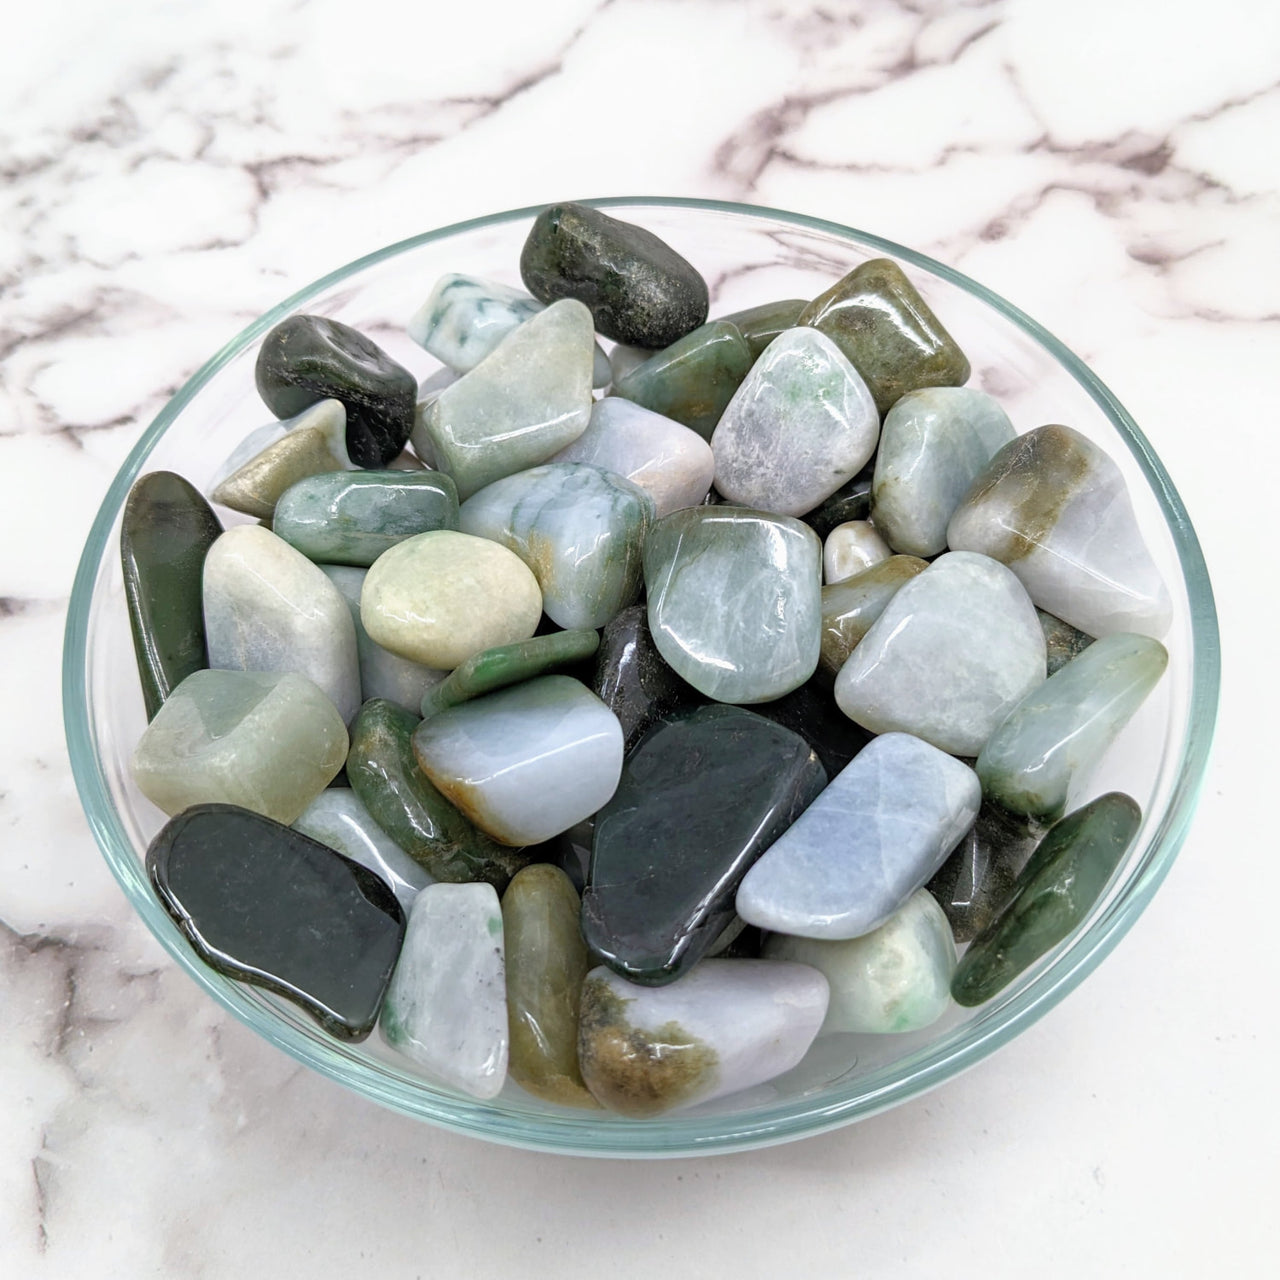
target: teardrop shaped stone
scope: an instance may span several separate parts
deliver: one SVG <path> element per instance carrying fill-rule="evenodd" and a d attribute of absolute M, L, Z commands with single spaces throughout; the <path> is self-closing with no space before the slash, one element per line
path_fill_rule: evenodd
<path fill-rule="evenodd" d="M 1105 452 L 1086 437 L 1066 426 L 1050 425 L 1023 434 L 1000 450 L 976 481 L 950 521 L 947 540 L 952 548 L 981 552 L 1003 562 L 1015 572 L 1037 605 L 1094 637 L 1129 630 L 1161 638 L 1171 622 L 1169 593 L 1144 541 L 1120 470 Z"/>
<path fill-rule="evenodd" d="M 796 326 L 800 315 L 808 305 L 808 300 L 790 299 L 761 304 L 718 318 L 729 323 L 734 324 L 747 342 L 754 360 L 758 359 L 771 342 L 783 332 Z"/>
<path fill-rule="evenodd" d="M 1072 659 L 1094 642 L 1094 637 L 1090 636 L 1044 610 L 1037 608 L 1036 612 L 1045 636 L 1047 651 L 1047 674 L 1052 676 Z"/>
<path fill-rule="evenodd" d="M 124 588 L 138 670 L 148 719 L 153 719 L 165 699 L 189 674 L 208 666 L 202 603 L 202 573 L 207 552 L 223 531 L 219 521 L 201 494 L 183 478 L 165 470 L 142 475 L 130 490 L 123 513 L 120 540 Z"/>
<path fill-rule="evenodd" d="M 901 587 L 928 567 L 925 560 L 911 556 L 893 556 L 850 578 L 823 587 L 821 595 L 821 611 L 822 627 L 819 671 L 833 682 L 852 652 Z"/>
<path fill-rule="evenodd" d="M 840 488 L 825 501 L 801 517 L 815 532 L 824 541 L 836 527 L 843 523 L 868 519 L 871 509 L 871 494 L 874 468 L 868 466 Z"/>
<path fill-rule="evenodd" d="M 889 559 L 893 552 L 870 521 L 850 521 L 837 526 L 825 539 L 823 556 L 824 580 L 827 585 L 833 585 L 853 577 Z"/>

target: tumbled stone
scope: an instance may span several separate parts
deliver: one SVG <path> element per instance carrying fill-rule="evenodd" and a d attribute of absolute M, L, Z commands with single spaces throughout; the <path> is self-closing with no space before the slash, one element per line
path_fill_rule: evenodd
<path fill-rule="evenodd" d="M 893 556 L 852 577 L 823 587 L 821 595 L 821 617 L 822 623 L 819 670 L 830 681 L 834 681 L 854 649 L 900 588 L 928 567 L 924 560 L 913 556 Z"/>
<path fill-rule="evenodd" d="M 839 489 L 824 502 L 801 517 L 815 532 L 824 541 L 836 527 L 843 523 L 866 520 L 870 514 L 873 471 L 869 465 Z"/>
<path fill-rule="evenodd" d="M 410 913 L 404 943 L 382 1007 L 380 1030 L 388 1045 L 412 1059 L 439 1082 L 480 1099 L 491 1099 L 500 1092 L 506 1079 L 509 1045 L 505 991 L 504 932 L 498 897 L 490 884 L 431 884 L 419 894 Z"/>
<path fill-rule="evenodd" d="M 998 917 L 975 939 L 960 962 L 952 982 L 952 995 L 958 1004 L 971 1008 L 991 998 L 1076 929 L 1103 893 L 1141 825 L 1141 810 L 1130 797 L 1114 792 L 1099 797 L 1059 821 L 1049 831 L 1018 878 L 1012 899 Z"/>
<path fill-rule="evenodd" d="M 816 326 L 835 342 L 866 381 L 882 417 L 906 393 L 926 387 L 963 385 L 970 373 L 969 361 L 898 265 L 890 259 L 875 259 L 862 263 L 816 299 L 801 313 L 798 324 Z"/>
<path fill-rule="evenodd" d="M 1008 565 L 1021 580 L 1036 605 L 1094 637 L 1127 630 L 1161 638 L 1171 622 L 1169 593 L 1144 541 L 1121 472 L 1105 452 L 1086 437 L 1064 426 L 1049 424 L 1017 437 L 994 456 L 951 518 L 947 533 L 950 547 L 984 553 Z"/>
<path fill-rule="evenodd" d="M 130 490 L 123 512 L 120 541 L 124 589 L 136 659 L 148 721 L 153 718 L 167 696 L 191 673 L 208 665 L 202 603 L 202 575 L 206 554 L 223 529 L 205 499 L 185 479 L 171 472 L 159 471 L 140 476 Z"/>
<path fill-rule="evenodd" d="M 338 321 L 315 315 L 294 315 L 275 326 L 262 341 L 255 370 L 257 389 L 269 408 L 280 418 L 291 418 L 318 401 L 331 398 L 341 401 L 346 411 L 346 445 L 351 460 L 358 467 L 382 468 L 403 450 L 413 423 L 418 381 L 363 333 Z"/>
<path fill-rule="evenodd" d="M 616 342 L 651 348 L 663 348 L 706 321 L 709 303 L 707 285 L 695 268 L 661 239 L 642 228 L 585 205 L 564 202 L 544 209 L 536 218 L 521 253 L 520 272 L 527 289 L 544 303 L 572 297 L 589 306 L 597 330 Z"/>
<path fill-rule="evenodd" d="M 680 510 L 656 522 L 645 543 L 643 558 L 650 630 L 666 663 L 701 693 L 720 701 L 746 704 L 773 700 L 802 685 L 816 669 L 820 638 L 821 545 L 809 527 L 794 519 L 727 505 Z"/>
<path fill-rule="evenodd" d="M 735 325 L 748 343 L 753 359 L 758 359 L 771 342 L 783 332 L 796 326 L 800 315 L 808 305 L 807 299 L 790 299 L 776 302 L 761 304 L 718 318 Z"/>
<path fill-rule="evenodd" d="M 1036 611 L 1045 637 L 1047 650 L 1047 675 L 1052 676 L 1072 659 L 1094 642 L 1094 638 L 1037 607 Z"/>
<path fill-rule="evenodd" d="M 893 552 L 870 521 L 851 521 L 837 526 L 828 536 L 824 544 L 823 560 L 825 584 L 832 585 L 845 581 L 889 559 Z"/>
<path fill-rule="evenodd" d="M 772 1080 L 801 1061 L 820 1029 L 828 1004 L 827 980 L 814 968 L 784 960 L 704 960 L 680 982 L 657 989 L 638 986 L 602 967 L 590 971 L 584 984 L 580 1017 L 579 1062 L 588 1090 L 608 1109 L 631 1117 L 647 1117 L 705 1102 Z"/>
<path fill-rule="evenodd" d="M 872 732 L 903 731 L 959 756 L 975 756 L 1017 702 L 1045 679 L 1045 641 L 1030 601 L 1016 578 L 998 562 L 972 552 L 947 553 L 899 589 L 849 657 L 836 680 L 835 697 L 843 712 Z"/>
<path fill-rule="evenodd" d="M 272 991 L 299 1006 L 331 1034 L 349 1042 L 364 1040 L 373 1027 L 405 933 L 404 914 L 391 890 L 375 874 L 331 849 L 264 816 L 227 804 L 201 804 L 171 819 L 150 843 L 146 859 L 149 876 L 161 903 L 205 964 L 230 977 Z"/>
<path fill-rule="evenodd" d="M 596 816 L 591 865 L 582 905 L 582 933 L 596 957 L 633 981 L 655 985 L 671 982 L 692 968 L 733 920 L 736 888 L 754 860 L 794 822 L 826 784 L 826 774 L 808 743 L 798 735 L 740 707 L 703 706 L 655 727 L 627 757 L 615 795 Z"/>
<path fill-rule="evenodd" d="M 871 739 L 872 735 L 841 712 L 832 696 L 830 682 L 815 674 L 814 678 L 790 693 L 774 701 L 752 704 L 753 712 L 799 734 L 815 752 L 828 777 L 833 777 L 846 767 Z"/>

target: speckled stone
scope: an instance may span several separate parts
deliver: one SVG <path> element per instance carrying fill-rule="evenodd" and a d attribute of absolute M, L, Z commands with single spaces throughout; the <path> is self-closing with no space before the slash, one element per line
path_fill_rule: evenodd
<path fill-rule="evenodd" d="M 870 521 L 850 521 L 835 527 L 825 540 L 823 558 L 825 584 L 832 585 L 845 581 L 889 559 L 893 552 Z"/>
<path fill-rule="evenodd" d="M 854 649 L 900 588 L 929 567 L 923 559 L 907 556 L 893 556 L 855 576 L 823 587 L 821 595 L 822 628 L 819 670 L 827 680 L 833 682 Z"/>
<path fill-rule="evenodd" d="M 747 342 L 754 359 L 758 359 L 771 342 L 782 333 L 798 324 L 800 315 L 808 305 L 807 300 L 791 299 L 761 304 L 718 318 L 736 326 Z"/>

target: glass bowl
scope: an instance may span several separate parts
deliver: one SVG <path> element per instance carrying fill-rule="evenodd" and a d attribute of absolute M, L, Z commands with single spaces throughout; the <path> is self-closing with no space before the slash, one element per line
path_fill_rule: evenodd
<path fill-rule="evenodd" d="M 254 362 L 261 337 L 285 316 L 300 311 L 335 317 L 368 333 L 421 378 L 439 366 L 407 337 L 404 326 L 439 276 L 456 270 L 519 285 L 518 255 L 537 209 L 506 212 L 430 232 L 359 259 L 311 284 L 248 326 L 191 378 L 147 429 L 115 478 L 93 525 L 75 580 L 65 636 L 63 702 L 71 765 L 89 822 L 115 877 L 150 930 L 202 988 L 258 1034 L 322 1074 L 390 1108 L 475 1137 L 552 1152 L 619 1157 L 672 1156 L 746 1149 L 819 1133 L 889 1108 L 944 1082 L 1009 1041 L 1073 989 L 1113 948 L 1159 887 L 1185 835 L 1204 773 L 1216 709 L 1219 673 L 1216 615 L 1202 554 L 1180 498 L 1148 441 L 1106 387 L 1072 353 L 1017 308 L 954 270 L 884 239 L 827 222 L 770 209 L 680 199 L 614 199 L 592 202 L 657 233 L 697 266 L 710 284 L 713 317 L 769 300 L 814 296 L 864 259 L 888 255 L 898 260 L 973 362 L 972 382 L 999 397 L 1020 432 L 1051 421 L 1068 424 L 1103 446 L 1126 475 L 1139 521 L 1174 599 L 1167 674 L 1089 780 L 1071 798 L 1071 808 L 1107 790 L 1124 790 L 1143 806 L 1143 826 L 1108 891 L 1076 932 L 992 1000 L 972 1011 L 956 1008 L 927 1030 L 901 1035 L 820 1038 L 801 1065 L 770 1084 L 684 1112 L 643 1121 L 557 1107 L 532 1098 L 510 1082 L 493 1102 L 480 1102 L 432 1085 L 374 1036 L 355 1047 L 330 1039 L 292 1005 L 214 973 L 198 961 L 152 893 L 142 861 L 147 845 L 165 819 L 133 786 L 127 762 L 146 723 L 126 614 L 118 547 L 120 516 L 129 487 L 144 470 L 173 469 L 204 490 L 216 468 L 249 430 L 271 419 L 254 390 Z"/>

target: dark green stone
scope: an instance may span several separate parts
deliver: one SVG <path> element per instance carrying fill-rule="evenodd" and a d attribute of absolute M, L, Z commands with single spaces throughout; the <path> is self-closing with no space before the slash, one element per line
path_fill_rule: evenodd
<path fill-rule="evenodd" d="M 896 263 L 889 259 L 874 259 L 860 265 L 813 301 L 802 312 L 798 323 L 818 328 L 836 343 L 866 381 L 882 417 L 904 393 L 927 387 L 963 385 L 970 375 L 970 362 Z"/>
<path fill-rule="evenodd" d="M 392 891 L 377 875 L 332 849 L 266 817 L 232 805 L 197 805 L 172 818 L 153 839 L 145 860 L 159 900 L 203 961 L 222 974 L 273 991 L 301 1007 L 328 1032 L 346 1041 L 362 1041 L 372 1030 L 398 957 L 405 930 L 405 916 Z"/>
<path fill-rule="evenodd" d="M 962 1007 L 978 1006 L 998 992 L 1075 930 L 1101 896 L 1141 825 L 1141 810 L 1129 796 L 1109 792 L 1061 819 L 1048 832 L 1017 879 L 1011 899 L 1002 912 L 976 938 L 960 962 L 952 981 L 952 996 Z"/>
<path fill-rule="evenodd" d="M 809 303 L 805 299 L 789 299 L 759 305 L 719 318 L 736 326 L 749 345 L 753 359 L 758 359 L 767 346 L 783 331 L 797 326 L 800 315 Z"/>
<path fill-rule="evenodd" d="M 627 758 L 613 799 L 597 814 L 591 864 L 582 913 L 584 938 L 601 961 L 628 979 L 650 986 L 669 983 L 691 968 L 733 919 L 736 889 L 752 863 L 814 800 L 828 780 L 817 757 L 802 737 L 752 712 L 726 705 L 708 705 L 657 725 Z"/>
<path fill-rule="evenodd" d="M 521 253 L 520 272 L 527 290 L 547 305 L 562 298 L 577 298 L 591 310 L 597 331 L 618 343 L 652 349 L 664 348 L 705 322 L 710 301 L 705 281 L 690 263 L 651 232 L 584 205 L 564 202 L 544 209 L 536 218 Z"/>
<path fill-rule="evenodd" d="M 122 519 L 121 554 L 125 594 L 148 721 L 153 718 L 171 691 L 189 675 L 208 666 L 202 603 L 202 571 L 207 550 L 224 530 L 203 496 L 181 476 L 160 470 L 140 477 L 129 492 Z"/>
<path fill-rule="evenodd" d="M 800 518 L 811 527 L 823 542 L 838 525 L 848 522 L 868 519 L 871 509 L 871 499 L 874 461 L 817 507 Z"/>
<path fill-rule="evenodd" d="M 321 399 L 333 398 L 343 402 L 347 415 L 347 450 L 353 465 L 368 468 L 383 468 L 401 454 L 413 425 L 418 383 L 413 375 L 357 329 L 325 317 L 295 314 L 274 327 L 264 338 L 256 364 L 256 386 L 266 405 L 281 419 L 293 417 Z"/>
<path fill-rule="evenodd" d="M 386 699 L 371 699 L 364 704 L 351 728 L 351 746 L 346 767 L 350 785 L 380 828 L 438 881 L 458 883 L 486 881 L 501 894 L 514 873 L 531 860 L 527 851 L 500 845 L 481 832 L 438 791 L 418 767 L 411 743 L 419 719 Z"/>
<path fill-rule="evenodd" d="M 751 706 L 754 712 L 793 731 L 806 740 L 817 755 L 827 775 L 832 779 L 845 768 L 874 736 L 841 712 L 833 697 L 830 681 L 816 677 L 778 700 Z"/>
<path fill-rule="evenodd" d="M 1051 676 L 1095 642 L 1093 637 L 1051 614 L 1037 607 L 1036 612 L 1046 641 L 1047 657 L 1047 675 Z"/>

